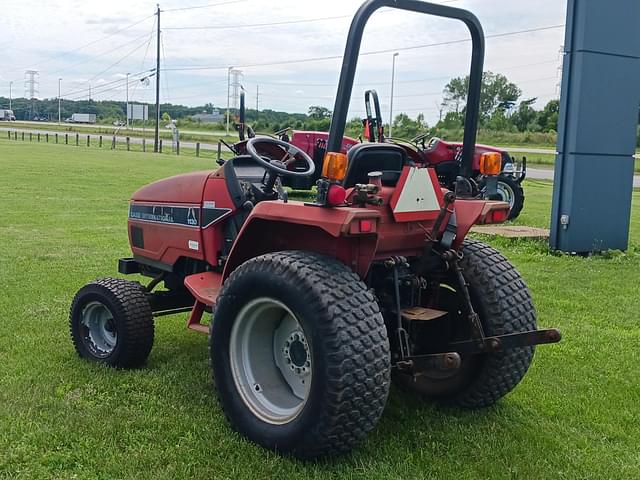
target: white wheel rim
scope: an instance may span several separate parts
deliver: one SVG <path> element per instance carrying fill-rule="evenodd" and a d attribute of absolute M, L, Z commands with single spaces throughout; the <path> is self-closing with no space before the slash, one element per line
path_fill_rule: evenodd
<path fill-rule="evenodd" d="M 283 424 L 291 422 L 300 414 L 308 399 L 311 384 L 313 364 L 310 347 L 301 324 L 291 310 L 281 302 L 271 298 L 262 297 L 253 300 L 245 305 L 236 317 L 231 331 L 229 352 L 232 376 L 237 390 L 245 405 L 260 419 L 271 424 Z"/>
<path fill-rule="evenodd" d="M 101 358 L 107 357 L 112 353 L 116 346 L 117 342 L 117 332 L 111 311 L 103 304 L 97 301 L 94 301 L 87 304 L 82 311 L 81 318 L 82 341 L 93 356 Z"/>
<path fill-rule="evenodd" d="M 503 201 L 509 203 L 510 208 L 513 208 L 515 200 L 515 194 L 512 188 L 507 184 L 499 181 L 497 185 L 497 192 L 501 197 Z"/>

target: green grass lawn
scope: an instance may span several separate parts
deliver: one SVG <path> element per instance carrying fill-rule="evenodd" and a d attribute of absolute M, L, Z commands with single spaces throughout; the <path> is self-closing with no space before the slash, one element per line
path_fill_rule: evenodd
<path fill-rule="evenodd" d="M 539 347 L 531 369 L 519 387 L 494 407 L 479 411 L 448 409 L 413 398 L 393 389 L 383 419 L 368 440 L 350 455 L 330 461 L 305 463 L 283 458 L 247 442 L 229 429 L 214 396 L 208 364 L 206 337 L 185 329 L 185 314 L 158 319 L 156 342 L 146 367 L 135 371 L 118 371 L 81 361 L 73 350 L 68 333 L 68 309 L 75 291 L 94 278 L 116 274 L 118 257 L 129 255 L 126 228 L 127 204 L 130 194 L 145 183 L 176 173 L 214 167 L 213 160 L 17 142 L 0 140 L 0 242 L 0 478 L 45 479 L 110 479 L 119 478 L 180 479 L 311 479 L 319 478 L 404 479 L 556 478 L 640 479 L 640 293 L 640 194 L 635 192 L 631 251 L 588 258 L 549 254 L 543 242 L 491 240 L 519 268 L 532 290 L 542 326 L 559 326 L 565 337 L 560 345 Z M 520 222 L 543 227 L 549 224 L 551 184 L 532 180 L 526 184 L 526 206 Z"/>

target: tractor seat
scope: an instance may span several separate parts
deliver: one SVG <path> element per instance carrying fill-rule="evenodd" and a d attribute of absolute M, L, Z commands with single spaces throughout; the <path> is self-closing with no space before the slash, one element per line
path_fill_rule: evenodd
<path fill-rule="evenodd" d="M 390 186 L 395 186 L 399 178 L 401 170 L 408 163 L 408 158 L 404 149 L 398 145 L 381 143 L 364 143 L 353 146 L 347 153 L 348 161 L 347 173 L 342 183 L 344 188 L 351 188 L 358 184 L 367 184 L 370 172 L 378 171 L 383 172 L 383 185 Z"/>

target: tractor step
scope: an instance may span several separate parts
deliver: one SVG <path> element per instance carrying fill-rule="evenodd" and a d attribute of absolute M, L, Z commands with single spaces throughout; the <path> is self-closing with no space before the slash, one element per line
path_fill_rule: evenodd
<path fill-rule="evenodd" d="M 222 274 L 214 272 L 204 272 L 202 273 L 194 274 L 186 277 L 184 280 L 184 285 L 198 301 L 208 306 L 213 306 L 215 303 L 219 292 L 222 286 Z"/>
<path fill-rule="evenodd" d="M 196 301 L 187 322 L 187 328 L 205 334 L 209 332 L 209 326 L 200 323 L 206 307 L 214 307 L 218 294 L 222 286 L 222 274 L 214 272 L 204 272 L 187 276 L 184 280 L 184 284 L 194 297 Z"/>
<path fill-rule="evenodd" d="M 417 307 L 413 307 L 402 309 L 401 313 L 404 320 L 411 321 L 429 321 L 439 319 L 447 315 L 449 312 L 434 309 L 430 308 L 421 307 L 415 306 Z"/>

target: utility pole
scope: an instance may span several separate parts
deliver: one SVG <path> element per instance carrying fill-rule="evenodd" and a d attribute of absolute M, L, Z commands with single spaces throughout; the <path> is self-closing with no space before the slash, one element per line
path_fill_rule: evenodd
<path fill-rule="evenodd" d="M 388 138 L 392 138 L 393 114 L 394 87 L 395 77 L 395 64 L 396 58 L 400 55 L 397 52 L 393 54 L 392 63 L 392 77 L 391 86 L 390 109 L 390 116 L 389 129 L 389 133 Z"/>
<path fill-rule="evenodd" d="M 91 85 L 89 82 L 88 89 L 88 100 L 91 101 Z"/>
<path fill-rule="evenodd" d="M 130 73 L 126 73 L 126 128 L 128 131 L 129 127 L 129 77 Z"/>
<path fill-rule="evenodd" d="M 160 49 L 161 43 L 160 36 L 161 32 L 160 27 L 160 15 L 161 11 L 158 3 L 157 5 L 157 40 L 156 63 L 156 119 L 154 143 L 154 152 L 158 153 L 159 149 L 159 136 L 160 114 Z"/>
<path fill-rule="evenodd" d="M 259 103 L 259 85 L 256 85 L 256 120 L 258 119 Z"/>
<path fill-rule="evenodd" d="M 10 81 L 9 84 L 9 109 L 12 110 L 12 87 L 13 81 Z"/>
<path fill-rule="evenodd" d="M 229 68 L 228 66 L 227 91 L 227 99 L 226 120 L 226 133 L 227 137 L 229 135 L 230 111 L 230 80 L 231 72 L 234 66 L 230 66 Z"/>
<path fill-rule="evenodd" d="M 58 123 L 60 126 L 61 120 L 61 78 L 58 78 Z"/>

